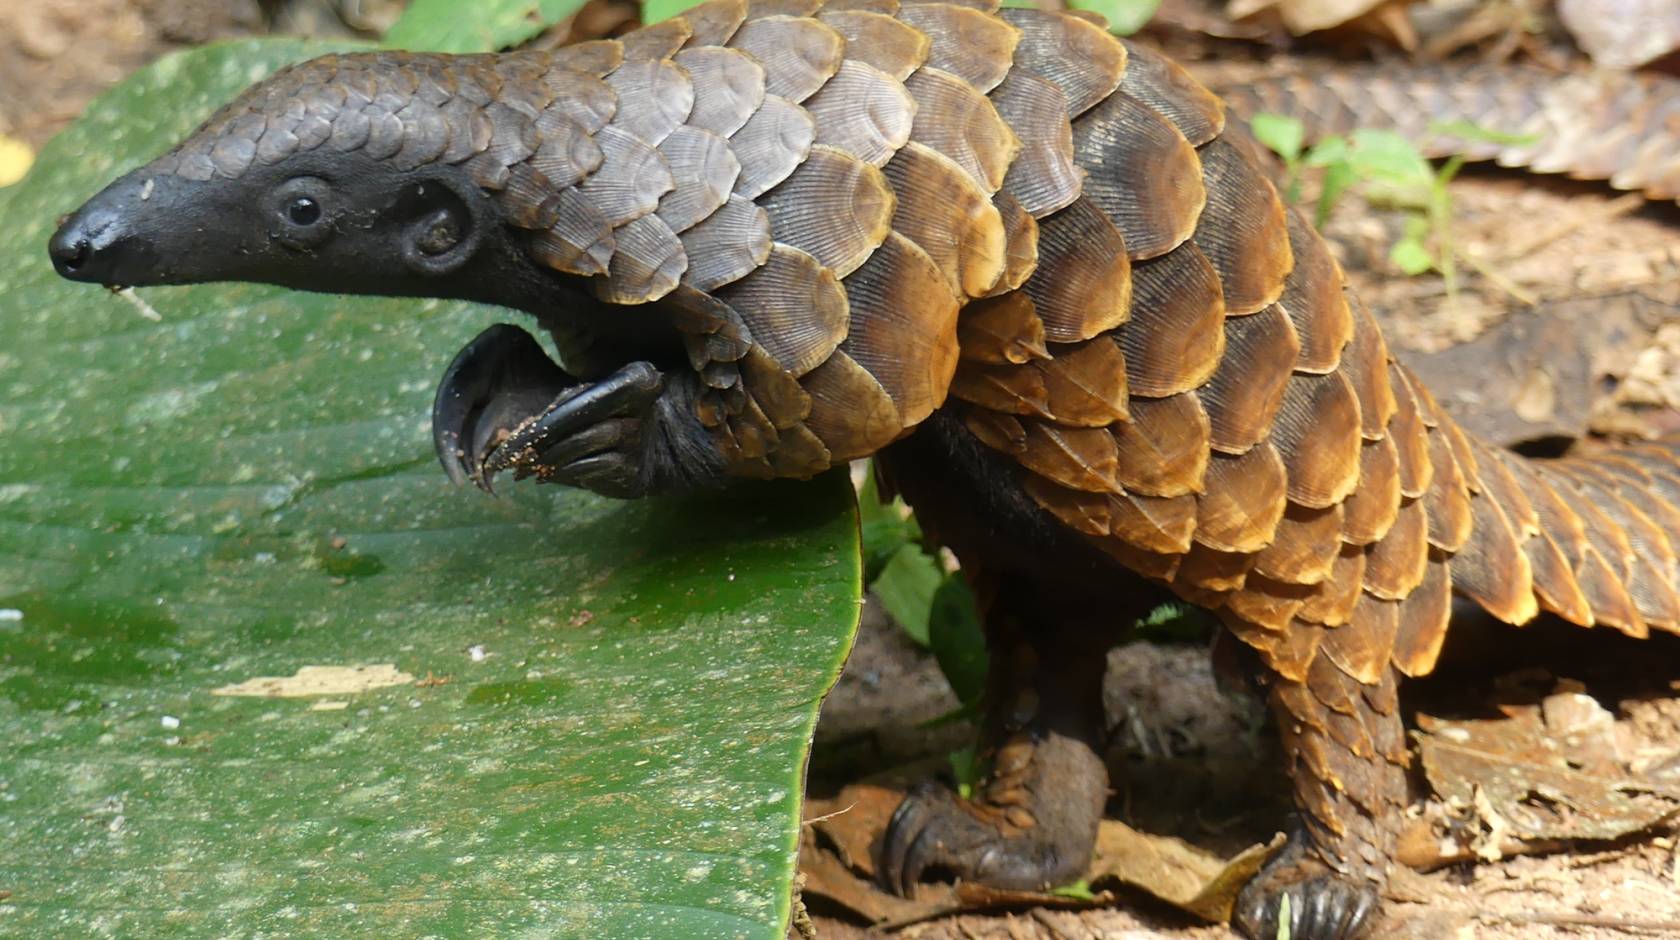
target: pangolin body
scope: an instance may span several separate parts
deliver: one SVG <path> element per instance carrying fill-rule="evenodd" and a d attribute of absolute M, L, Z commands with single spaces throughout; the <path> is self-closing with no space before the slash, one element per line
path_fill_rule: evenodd
<path fill-rule="evenodd" d="M 291 67 L 246 93 L 144 172 L 212 182 L 306 155 L 315 167 L 357 154 L 404 173 L 432 165 L 459 168 L 497 203 L 528 264 L 594 298 L 588 317 L 539 311 L 575 372 L 588 378 L 599 335 L 580 324 L 638 323 L 652 309 L 677 331 L 695 380 L 694 416 L 729 475 L 802 477 L 883 450 L 938 412 L 1009 468 L 1006 486 L 1102 557 L 1214 611 L 1263 665 L 1310 840 L 1325 866 L 1347 879 L 1382 881 L 1405 796 L 1397 679 L 1432 671 L 1457 593 L 1516 625 L 1542 612 L 1635 635 L 1680 629 L 1680 585 L 1671 533 L 1680 532 L 1680 470 L 1669 445 L 1643 445 L 1588 458 L 1531 462 L 1469 439 L 1393 356 L 1317 233 L 1284 204 L 1219 100 L 1163 56 L 1113 36 L 1086 14 L 909 0 L 714 0 L 626 36 L 553 50 L 462 57 L 389 53 L 330 56 Z M 447 254 L 462 234 L 445 227 L 414 242 Z M 65 239 L 61 271 L 81 263 L 86 243 Z M 1352 914 L 1310 936 L 1341 936 L 1364 917 Z"/>

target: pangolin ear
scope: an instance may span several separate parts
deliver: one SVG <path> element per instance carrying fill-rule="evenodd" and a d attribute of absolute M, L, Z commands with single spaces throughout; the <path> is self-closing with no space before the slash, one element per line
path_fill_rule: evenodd
<path fill-rule="evenodd" d="M 394 213 L 401 226 L 402 255 L 405 264 L 422 275 L 439 276 L 453 272 L 474 255 L 481 240 L 486 221 L 474 193 L 461 193 L 451 181 L 432 179 L 409 184 L 400 195 Z"/>

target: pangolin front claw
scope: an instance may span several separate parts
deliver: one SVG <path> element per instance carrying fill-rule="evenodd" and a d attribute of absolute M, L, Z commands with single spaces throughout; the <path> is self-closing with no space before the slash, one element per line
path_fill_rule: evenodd
<path fill-rule="evenodd" d="M 498 324 L 485 329 L 458 353 L 446 370 L 435 396 L 432 416 L 434 444 L 445 471 L 458 486 L 470 480 L 489 493 L 494 471 L 487 468 L 487 459 L 503 441 L 559 400 L 589 389 L 555 364 L 531 335 L 512 325 Z"/>
<path fill-rule="evenodd" d="M 446 471 L 458 485 L 470 480 L 488 492 L 497 473 L 511 469 L 517 477 L 536 476 L 542 481 L 581 486 L 606 495 L 635 496 L 643 489 L 644 429 L 665 386 L 662 374 L 648 362 L 633 362 L 597 382 L 580 382 L 551 361 L 533 337 L 514 326 L 496 325 L 482 332 L 455 357 L 440 384 L 433 410 L 434 443 Z"/>

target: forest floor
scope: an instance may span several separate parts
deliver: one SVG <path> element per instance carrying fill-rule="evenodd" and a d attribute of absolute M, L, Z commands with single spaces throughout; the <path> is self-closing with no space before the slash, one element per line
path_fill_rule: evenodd
<path fill-rule="evenodd" d="M 1456 239 L 1494 275 L 1471 273 L 1450 297 L 1438 277 L 1401 277 L 1386 259 L 1404 219 L 1345 199 L 1327 227 L 1342 261 L 1398 350 L 1451 410 L 1480 434 L 1546 451 L 1584 436 L 1673 430 L 1680 386 L 1680 212 L 1596 185 L 1473 169 L 1453 185 Z M 1218 692 L 1202 645 L 1139 643 L 1112 653 L 1107 697 L 1114 729 L 1111 814 L 1143 832 L 1169 834 L 1221 856 L 1273 837 L 1288 801 L 1275 746 L 1257 704 Z M 1680 793 L 1680 643 L 1592 634 L 1534 628 L 1513 644 L 1505 630 L 1459 630 L 1449 668 L 1409 689 L 1408 705 L 1435 727 L 1501 714 L 1553 717 L 1552 706 L 1569 704 L 1585 716 L 1558 739 L 1656 787 Z M 1680 827 L 1673 813 L 1618 840 L 1559 842 L 1548 853 L 1508 855 L 1533 848 L 1483 839 L 1481 860 L 1441 862 L 1433 871 L 1397 878 L 1385 937 L 1514 939 L 1680 937 Z M 160 54 L 191 45 L 275 28 L 254 0 L 40 0 L 0 5 L 0 133 L 37 148 L 101 91 Z M 871 604 L 856 650 L 825 707 L 810 771 L 812 797 L 830 797 L 867 774 L 901 782 L 940 766 L 973 732 L 965 723 L 920 727 L 956 706 L 934 660 Z M 1110 906 L 1084 909 L 1027 908 L 948 915 L 901 927 L 897 935 L 925 940 L 1143 940 L 1235 937 L 1129 887 Z M 282 31 L 354 35 L 321 0 L 298 1 L 282 10 Z M 856 915 L 807 890 L 818 936 L 830 940 L 874 935 Z M 1418 816 L 1443 808 L 1420 773 Z M 1459 822 L 1497 828 L 1499 817 L 1455 808 Z M 372 27 L 394 4 L 362 3 Z"/>

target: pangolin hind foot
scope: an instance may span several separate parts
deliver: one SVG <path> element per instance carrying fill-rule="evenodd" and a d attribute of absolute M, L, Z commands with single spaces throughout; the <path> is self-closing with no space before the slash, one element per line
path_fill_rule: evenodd
<path fill-rule="evenodd" d="M 1393 356 L 1312 226 L 1286 208 L 1219 100 L 1163 56 L 1109 34 L 1087 14 L 894 0 L 715 0 L 619 39 L 485 56 L 364 53 L 323 57 L 285 69 L 231 102 L 175 149 L 112 184 L 64 222 L 48 249 L 66 278 L 129 285 L 246 279 L 314 290 L 471 299 L 526 310 L 553 339 L 565 368 L 538 365 L 529 344 L 507 335 L 468 349 L 440 397 L 440 455 L 453 476 L 509 469 L 624 496 L 711 485 L 730 478 L 804 477 L 877 452 L 929 531 L 949 540 L 982 590 L 1034 598 L 997 608 L 994 637 L 1024 634 L 1049 672 L 1103 658 L 1057 652 L 1071 633 L 1098 649 L 1114 641 L 1142 598 L 1163 590 L 1212 610 L 1250 654 L 1279 722 L 1302 824 L 1293 852 L 1244 897 L 1247 929 L 1264 931 L 1288 894 L 1298 940 L 1339 940 L 1373 921 L 1367 899 L 1383 885 L 1404 795 L 1397 682 L 1433 670 L 1456 594 L 1517 625 L 1541 613 L 1637 635 L 1680 627 L 1674 543 L 1680 522 L 1680 472 L 1668 443 L 1548 462 L 1528 461 L 1471 440 Z M 1055 852 L 1016 853 L 1047 881 L 1089 853 L 1091 773 L 1035 774 L 1062 740 L 1093 750 L 1089 734 L 1035 731 L 1030 721 L 988 732 L 999 788 L 959 813 L 1005 820 L 1021 779 L 1034 781 L 1024 811 Z M 948 811 L 912 803 L 898 844 L 959 834 Z M 898 854 L 899 888 L 922 860 L 986 878 L 992 871 L 966 851 Z M 1000 665 L 990 698 L 996 711 L 1034 686 Z"/>

